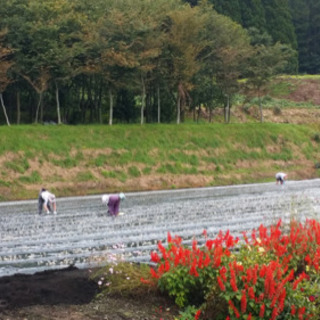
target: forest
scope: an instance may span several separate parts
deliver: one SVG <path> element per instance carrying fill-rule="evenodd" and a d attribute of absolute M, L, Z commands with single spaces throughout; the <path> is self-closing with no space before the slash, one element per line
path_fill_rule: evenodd
<path fill-rule="evenodd" d="M 0 100 L 1 104 L 0 125 L 37 123 L 52 124 L 81 124 L 94 123 L 111 125 L 115 123 L 138 123 L 183 122 L 187 111 L 201 107 L 206 108 L 210 115 L 217 106 L 224 108 L 225 122 L 229 122 L 233 99 L 238 94 L 243 94 L 247 99 L 264 97 L 267 85 L 277 74 L 319 73 L 320 63 L 319 19 L 320 1 L 280 0 L 217 0 L 205 1 L 156 0 L 93 0 L 89 2 L 82 0 L 0 0 Z"/>

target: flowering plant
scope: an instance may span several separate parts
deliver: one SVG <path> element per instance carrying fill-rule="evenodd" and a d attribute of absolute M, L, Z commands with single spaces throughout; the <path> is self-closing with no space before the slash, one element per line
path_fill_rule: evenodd
<path fill-rule="evenodd" d="M 156 251 L 151 254 L 151 259 L 157 266 L 151 269 L 152 277 L 157 280 L 159 288 L 174 297 L 178 306 L 183 307 L 193 305 L 202 312 L 197 318 L 230 320 L 239 319 L 247 320 L 260 319 L 272 320 L 286 319 L 293 320 L 320 319 L 320 313 L 318 304 L 320 249 L 320 224 L 314 220 L 307 220 L 304 224 L 292 221 L 289 226 L 283 226 L 280 219 L 277 224 L 268 228 L 262 225 L 257 230 L 252 230 L 250 239 L 244 232 L 242 243 L 228 232 L 220 232 L 216 238 L 212 240 L 207 238 L 207 234 L 204 230 L 205 242 L 203 246 L 199 246 L 194 238 L 191 249 L 182 244 L 182 239 L 178 237 L 172 238 L 168 232 L 168 244 L 166 248 L 162 243 L 158 243 L 159 255 Z"/>

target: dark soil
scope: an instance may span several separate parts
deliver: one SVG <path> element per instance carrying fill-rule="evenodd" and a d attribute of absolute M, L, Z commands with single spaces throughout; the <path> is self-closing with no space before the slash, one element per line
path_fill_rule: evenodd
<path fill-rule="evenodd" d="M 118 294 L 114 295 L 105 295 L 97 297 L 99 291 L 99 287 L 94 281 L 90 279 L 90 274 L 88 270 L 81 270 L 74 267 L 61 270 L 46 271 L 32 275 L 25 275 L 19 274 L 0 278 L 0 320 L 37 320 L 58 319 L 79 320 L 92 319 L 96 320 L 100 319 L 109 320 L 149 320 L 154 319 L 173 320 L 178 314 L 177 309 L 170 300 L 159 293 L 151 292 L 146 295 L 137 295 L 131 296 Z"/>

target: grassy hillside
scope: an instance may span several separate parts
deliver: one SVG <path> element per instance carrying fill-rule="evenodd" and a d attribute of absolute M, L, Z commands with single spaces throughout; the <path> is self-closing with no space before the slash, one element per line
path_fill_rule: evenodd
<path fill-rule="evenodd" d="M 320 160 L 320 125 L 316 123 L 303 125 L 253 122 L 251 123 L 233 123 L 229 124 L 213 123 L 170 125 L 127 125 L 105 126 L 22 126 L 0 127 L 0 194 L 1 200 L 27 199 L 36 198 L 40 187 L 44 186 L 55 192 L 58 197 L 74 195 L 85 195 L 109 192 L 147 190 L 194 187 L 272 181 L 276 172 L 281 170 L 289 173 L 289 179 L 295 180 L 319 177 L 318 167 Z"/>

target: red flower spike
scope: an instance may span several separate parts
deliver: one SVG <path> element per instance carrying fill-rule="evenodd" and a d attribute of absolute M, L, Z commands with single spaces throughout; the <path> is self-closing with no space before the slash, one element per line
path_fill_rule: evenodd
<path fill-rule="evenodd" d="M 236 308 L 231 300 L 229 300 L 228 303 L 230 307 L 233 311 L 235 314 L 236 318 L 239 318 L 240 316 L 240 314 L 237 308 Z"/>
<path fill-rule="evenodd" d="M 244 313 L 246 312 L 247 304 L 247 299 L 245 290 L 242 291 L 241 304 L 241 312 Z"/>
<path fill-rule="evenodd" d="M 201 314 L 201 310 L 198 310 L 195 315 L 194 319 L 197 320 L 198 320 Z"/>
<path fill-rule="evenodd" d="M 265 309 L 265 304 L 262 304 L 260 308 L 259 317 L 262 318 L 264 317 Z"/>

